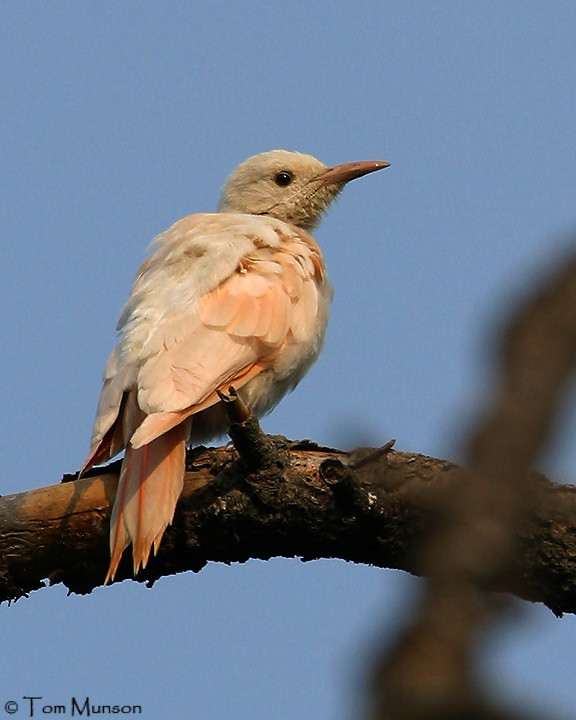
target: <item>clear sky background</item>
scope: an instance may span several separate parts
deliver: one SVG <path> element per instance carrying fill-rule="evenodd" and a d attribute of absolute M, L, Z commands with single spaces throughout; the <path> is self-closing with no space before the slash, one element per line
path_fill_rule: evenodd
<path fill-rule="evenodd" d="M 78 470 L 86 454 L 105 360 L 114 342 L 116 319 L 150 240 L 185 214 L 214 209 L 226 175 L 248 155 L 279 147 L 312 153 L 328 164 L 365 159 L 390 160 L 391 168 L 350 184 L 317 232 L 336 291 L 325 353 L 301 385 L 264 423 L 265 430 L 346 448 L 397 438 L 397 448 L 459 460 L 467 428 L 490 384 L 490 338 L 520 294 L 576 241 L 576 5 L 572 0 L 331 2 L 52 2 L 17 0 L 0 5 L 0 262 L 1 493 L 7 494 L 58 482 L 63 472 Z M 58 586 L 0 608 L 0 718 L 6 701 L 36 694 L 46 704 L 68 704 L 73 694 L 99 703 L 142 704 L 144 718 L 312 718 L 328 720 L 351 717 L 361 699 L 372 656 L 397 630 L 420 584 L 404 574 L 331 561 L 279 560 L 232 566 L 211 565 L 200 573 L 162 579 L 151 591 L 131 581 L 73 598 Z M 484 649 L 484 673 L 505 698 L 576 718 L 576 623 L 572 616 L 559 620 L 544 608 L 518 603 L 513 619 Z M 556 479 L 576 481 L 576 412 L 567 411 L 557 442 L 540 467 Z"/>

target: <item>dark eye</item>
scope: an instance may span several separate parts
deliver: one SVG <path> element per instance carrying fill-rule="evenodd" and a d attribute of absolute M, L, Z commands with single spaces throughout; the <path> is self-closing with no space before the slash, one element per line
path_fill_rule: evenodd
<path fill-rule="evenodd" d="M 289 172 L 281 171 L 276 174 L 274 178 L 275 181 L 278 186 L 285 187 L 289 185 L 292 181 L 292 176 Z"/>

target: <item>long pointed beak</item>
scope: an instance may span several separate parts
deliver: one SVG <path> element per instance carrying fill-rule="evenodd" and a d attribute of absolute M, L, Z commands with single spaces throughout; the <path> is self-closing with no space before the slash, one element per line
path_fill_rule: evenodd
<path fill-rule="evenodd" d="M 390 163 L 383 161 L 360 161 L 341 164 L 328 169 L 314 179 L 321 182 L 325 185 L 330 185 L 344 183 L 373 172 L 389 167 Z"/>

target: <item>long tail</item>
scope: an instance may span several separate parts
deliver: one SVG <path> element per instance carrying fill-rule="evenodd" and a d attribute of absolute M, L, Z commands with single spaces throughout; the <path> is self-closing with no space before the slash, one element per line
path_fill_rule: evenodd
<path fill-rule="evenodd" d="M 185 444 L 190 432 L 190 420 L 186 420 L 148 444 L 136 449 L 128 444 L 122 465 L 117 493 L 111 517 L 110 539 L 111 559 L 105 583 L 114 579 L 123 552 L 129 544 L 133 543 L 134 575 L 141 567 L 146 567 L 152 546 L 156 554 L 166 527 L 171 523 L 177 502 L 182 490 L 185 467 Z"/>

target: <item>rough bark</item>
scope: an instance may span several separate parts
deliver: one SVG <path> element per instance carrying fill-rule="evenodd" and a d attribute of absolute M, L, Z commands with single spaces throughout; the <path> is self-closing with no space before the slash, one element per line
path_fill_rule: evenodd
<path fill-rule="evenodd" d="M 469 481 L 465 471 L 453 463 L 421 455 L 393 451 L 388 446 L 376 452 L 362 448 L 352 453 L 318 447 L 311 443 L 291 444 L 283 438 L 266 438 L 264 446 L 250 436 L 252 420 L 236 426 L 235 441 L 243 456 L 228 448 L 195 450 L 189 457 L 184 490 L 172 526 L 168 528 L 160 552 L 135 579 L 151 584 L 160 577 L 187 570 L 198 571 L 211 561 L 228 563 L 275 557 L 334 558 L 421 574 L 418 558 L 453 491 Z M 112 464 L 104 474 L 0 498 L 0 600 L 14 600 L 44 585 L 62 582 L 73 593 L 87 593 L 103 582 L 108 562 L 108 518 L 117 483 L 118 464 Z M 510 567 L 489 589 L 511 592 L 523 598 L 544 603 L 556 613 L 576 612 L 576 490 L 571 486 L 555 485 L 539 475 L 531 475 L 527 482 L 538 500 L 517 538 L 518 552 L 511 555 Z M 120 566 L 118 580 L 132 577 L 129 551 Z"/>

